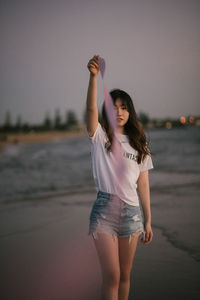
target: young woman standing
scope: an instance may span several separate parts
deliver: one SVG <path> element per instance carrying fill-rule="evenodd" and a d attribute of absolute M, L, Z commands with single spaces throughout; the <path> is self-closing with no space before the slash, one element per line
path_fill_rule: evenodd
<path fill-rule="evenodd" d="M 126 164 L 126 174 L 124 174 L 124 179 L 123 184 L 118 186 L 118 194 L 116 194 L 116 187 L 113 180 L 114 176 L 114 164 L 112 152 L 112 142 L 113 138 L 112 133 L 105 110 L 105 103 L 103 104 L 101 125 L 98 120 L 97 93 L 97 78 L 99 71 L 99 63 L 98 59 L 99 55 L 95 55 L 89 61 L 87 66 L 90 74 L 86 105 L 87 117 L 87 131 L 91 146 L 91 150 L 93 174 L 95 184 L 97 192 L 97 198 L 93 205 L 90 216 L 89 233 L 93 238 L 101 266 L 103 282 L 102 283 L 102 300 L 128 300 L 130 285 L 130 274 L 140 234 L 144 237 L 140 240 L 146 245 L 152 241 L 153 234 L 151 226 L 150 192 L 149 185 L 148 170 L 153 168 L 150 152 L 143 130 L 139 123 L 133 104 L 132 100 L 126 92 L 119 89 L 112 90 L 110 93 L 116 111 L 117 125 L 117 131 L 116 135 L 121 147 L 123 148 L 123 158 Z M 138 194 L 140 198 L 142 206 L 140 204 Z"/>

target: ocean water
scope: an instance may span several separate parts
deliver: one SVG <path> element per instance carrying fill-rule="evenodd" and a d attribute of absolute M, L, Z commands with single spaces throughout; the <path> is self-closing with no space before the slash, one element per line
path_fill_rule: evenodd
<path fill-rule="evenodd" d="M 90 144 L 87 136 L 62 139 L 57 139 L 53 141 L 36 144 L 18 145 L 7 146 L 0 154 L 0 205 L 40 198 L 72 193 L 82 193 L 88 191 L 95 190 L 92 175 L 92 169 L 90 153 Z M 166 129 L 149 130 L 146 134 L 147 138 L 150 142 L 150 146 L 153 153 L 152 158 L 154 169 L 150 171 L 150 182 L 151 190 L 155 192 L 159 192 L 163 189 L 170 188 L 174 185 L 188 186 L 189 189 L 194 185 L 198 185 L 200 181 L 200 130 L 197 126 L 193 128 L 165 130 Z"/>

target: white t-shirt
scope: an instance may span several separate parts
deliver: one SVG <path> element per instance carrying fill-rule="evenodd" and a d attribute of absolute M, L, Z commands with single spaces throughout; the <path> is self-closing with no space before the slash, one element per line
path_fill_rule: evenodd
<path fill-rule="evenodd" d="M 108 154 L 104 144 L 108 141 L 107 136 L 100 123 L 98 122 L 97 128 L 93 136 L 91 137 L 86 133 L 91 143 L 91 151 L 92 165 L 93 175 L 96 189 L 97 193 L 99 190 L 107 193 L 116 194 L 116 188 L 113 179 L 115 175 L 114 166 L 114 158 L 112 152 Z M 138 151 L 132 148 L 129 143 L 127 136 L 119 133 L 117 133 L 117 137 L 119 141 L 120 141 L 124 151 L 123 156 L 124 161 L 125 159 L 126 171 L 124 177 L 123 185 L 118 186 L 118 192 L 117 196 L 122 200 L 131 205 L 139 206 L 139 200 L 137 192 L 137 182 L 140 172 L 154 168 L 153 167 L 152 160 L 149 155 L 146 156 L 144 161 L 140 164 L 137 163 L 137 159 Z"/>

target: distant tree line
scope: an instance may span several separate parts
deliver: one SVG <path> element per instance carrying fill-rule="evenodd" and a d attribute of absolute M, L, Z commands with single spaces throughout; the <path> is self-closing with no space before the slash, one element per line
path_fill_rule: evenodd
<path fill-rule="evenodd" d="M 61 117 L 60 110 L 57 108 L 55 112 L 54 118 L 51 118 L 49 112 L 46 112 L 43 122 L 40 124 L 32 125 L 34 124 L 29 124 L 28 122 L 24 122 L 23 123 L 22 118 L 19 114 L 15 123 L 12 122 L 12 120 L 11 113 L 8 111 L 6 112 L 4 124 L 0 126 L 0 132 L 17 132 L 15 133 L 22 132 L 26 132 L 35 131 L 42 132 L 40 131 L 64 130 L 68 130 L 77 129 L 79 125 L 78 119 L 75 112 L 72 110 L 67 110 L 65 114 L 65 118 L 64 119 Z"/>
<path fill-rule="evenodd" d="M 32 125 L 27 122 L 23 122 L 21 116 L 19 115 L 15 123 L 12 122 L 11 113 L 8 111 L 6 112 L 4 124 L 0 126 L 0 132 L 7 133 L 15 133 L 35 131 L 37 132 L 58 130 L 61 131 L 79 130 L 82 125 L 86 123 L 86 109 L 84 110 L 83 115 L 83 121 L 79 122 L 75 112 L 72 110 L 66 110 L 65 117 L 63 118 L 61 117 L 60 110 L 57 108 L 52 119 L 50 116 L 50 112 L 46 112 L 42 124 Z M 168 118 L 162 120 L 160 119 L 150 119 L 147 113 L 139 112 L 138 115 L 138 119 L 143 128 L 163 128 L 168 127 L 166 128 L 176 127 L 194 126 L 196 121 L 195 120 L 200 119 L 200 116 L 192 117 L 186 117 L 186 123 L 181 123 L 179 119 L 172 120 Z M 102 119 L 100 111 L 98 117 L 101 124 Z"/>

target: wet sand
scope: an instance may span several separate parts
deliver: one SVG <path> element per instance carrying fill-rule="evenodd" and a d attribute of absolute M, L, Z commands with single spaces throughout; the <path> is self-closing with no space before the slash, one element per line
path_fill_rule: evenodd
<path fill-rule="evenodd" d="M 86 194 L 76 194 L 46 199 L 38 199 L 25 202 L 8 204 L 1 207 L 0 245 L 1 267 L 0 271 L 2 280 L 1 299 L 8 300 L 20 299 L 25 300 L 100 300 L 101 273 L 96 251 L 91 237 L 88 236 L 89 213 L 96 195 L 94 191 Z M 132 270 L 130 295 L 129 300 L 135 299 L 139 300 L 148 299 L 161 300 L 176 299 L 186 299 L 196 300 L 200 299 L 200 272 L 198 256 L 191 252 L 179 242 L 175 235 L 173 240 L 170 235 L 170 229 L 164 230 L 166 223 L 170 224 L 173 233 L 173 224 L 180 223 L 180 218 L 176 218 L 180 212 L 174 209 L 170 210 L 168 201 L 168 213 L 159 207 L 160 195 L 154 194 L 152 198 L 152 227 L 154 235 L 152 243 L 144 245 L 139 241 L 137 248 Z M 195 222 L 195 212 L 190 211 L 191 221 Z M 192 235 L 198 234 L 198 229 L 196 225 Z M 186 225 L 186 223 L 182 222 L 182 226 Z M 185 238 L 189 237 L 187 232 Z M 168 219 L 170 215 L 170 223 Z"/>

